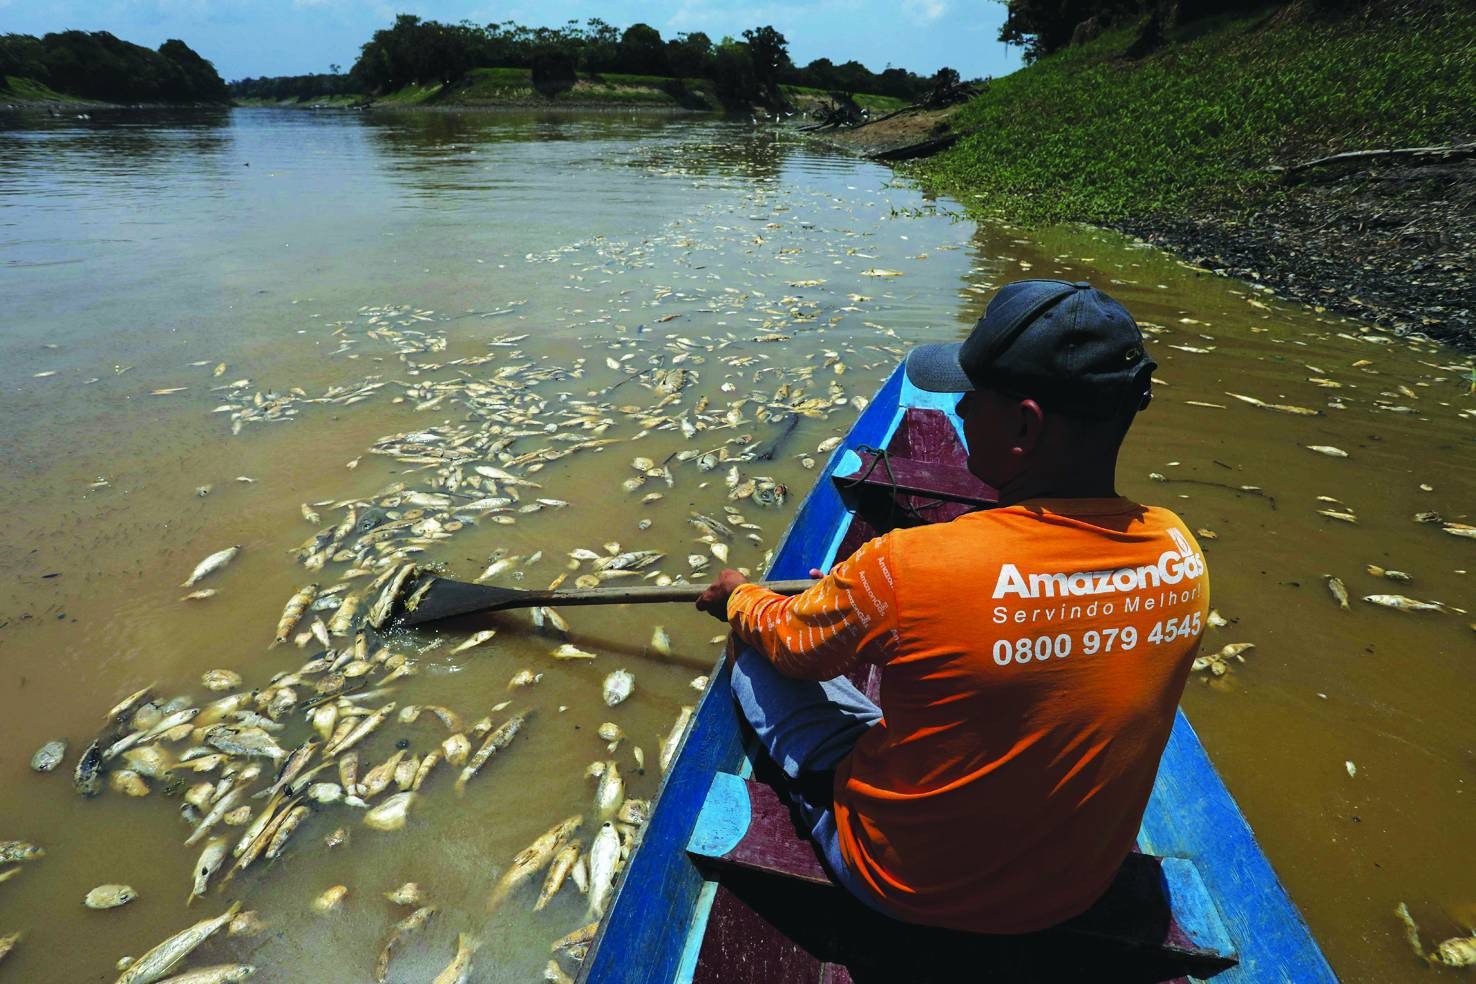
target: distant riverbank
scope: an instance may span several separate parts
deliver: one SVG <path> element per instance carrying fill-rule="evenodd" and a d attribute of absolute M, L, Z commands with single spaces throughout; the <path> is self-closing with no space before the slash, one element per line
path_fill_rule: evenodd
<path fill-rule="evenodd" d="M 278 96 L 256 94 L 270 91 L 272 80 L 260 80 L 260 84 L 236 83 L 237 105 L 294 108 L 344 107 L 392 109 L 426 108 L 615 109 L 662 109 L 676 111 L 720 112 L 724 109 L 712 80 L 617 73 L 601 73 L 582 76 L 560 92 L 542 92 L 533 85 L 531 70 L 519 68 L 479 68 L 470 70 L 464 79 L 454 84 L 411 84 L 385 94 L 327 92 Z M 830 94 L 821 89 L 786 85 L 779 88 L 796 113 L 808 113 L 830 102 Z M 862 94 L 854 97 L 858 105 L 883 114 L 906 105 L 904 100 L 882 95 Z"/>

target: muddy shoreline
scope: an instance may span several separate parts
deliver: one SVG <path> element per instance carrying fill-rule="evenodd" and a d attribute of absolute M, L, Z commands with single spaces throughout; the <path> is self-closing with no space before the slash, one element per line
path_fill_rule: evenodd
<path fill-rule="evenodd" d="M 1469 352 L 1476 352 L 1476 161 L 1470 159 L 1426 162 L 1369 162 L 1315 171 L 1295 183 L 1285 183 L 1236 214 L 1213 210 L 1138 216 L 1106 224 L 1215 273 L 1266 285 L 1281 295 L 1317 308 L 1358 317 L 1398 335 L 1425 335 Z M 911 113 L 850 131 L 814 130 L 806 136 L 867 156 L 893 151 L 948 133 L 949 111 Z"/>

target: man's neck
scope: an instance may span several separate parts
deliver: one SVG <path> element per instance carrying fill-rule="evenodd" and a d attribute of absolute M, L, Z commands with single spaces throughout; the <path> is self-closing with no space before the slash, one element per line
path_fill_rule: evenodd
<path fill-rule="evenodd" d="M 1112 471 L 1085 475 L 1078 473 L 1068 475 L 1024 474 L 997 491 L 999 495 L 998 506 L 1007 506 L 1033 499 L 1115 498 L 1118 494 L 1115 488 L 1115 477 Z"/>

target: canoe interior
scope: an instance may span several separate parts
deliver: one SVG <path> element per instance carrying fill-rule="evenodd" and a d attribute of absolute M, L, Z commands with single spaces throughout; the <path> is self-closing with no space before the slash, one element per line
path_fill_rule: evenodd
<path fill-rule="evenodd" d="M 591 982 L 675 982 L 700 984 L 791 981 L 1162 980 L 1162 967 L 1132 965 L 1131 954 L 1106 953 L 1101 946 L 1039 937 L 978 937 L 972 951 L 939 946 L 936 931 L 906 926 L 873 914 L 828 885 L 753 872 L 724 870 L 720 877 L 695 865 L 685 850 L 715 772 L 749 776 L 762 753 L 749 756 L 733 708 L 728 673 L 720 663 L 665 779 L 654 814 L 628 866 L 578 979 Z M 1241 963 L 1216 976 L 1216 982 L 1337 981 L 1182 712 L 1177 717 L 1138 840 L 1142 851 L 1192 860 L 1228 932 Z M 951 397 L 920 392 L 906 382 L 900 367 L 885 382 L 830 460 L 780 543 L 768 578 L 802 578 L 811 566 L 825 567 L 899 521 L 894 506 L 873 496 L 845 496 L 858 512 L 851 514 L 832 477 L 855 472 L 865 449 L 885 448 L 894 455 L 959 468 L 967 458 Z M 908 509 L 942 522 L 976 507 L 963 502 L 925 502 L 903 498 Z M 856 682 L 875 697 L 878 681 L 869 677 Z"/>

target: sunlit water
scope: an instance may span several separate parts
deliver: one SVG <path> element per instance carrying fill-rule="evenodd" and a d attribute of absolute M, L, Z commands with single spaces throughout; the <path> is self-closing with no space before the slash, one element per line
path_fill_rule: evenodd
<path fill-rule="evenodd" d="M 366 115 L 243 110 L 181 116 L 0 119 L 0 492 L 8 506 L 0 534 L 0 838 L 35 841 L 48 852 L 0 885 L 0 934 L 26 932 L 2 969 L 14 980 L 111 980 L 113 964 L 239 898 L 270 925 L 260 937 L 209 942 L 191 963 L 249 960 L 263 980 L 365 980 L 399 910 L 381 894 L 413 879 L 441 909 L 429 928 L 397 950 L 390 980 L 428 980 L 450 960 L 459 931 L 481 937 L 475 980 L 538 980 L 552 940 L 588 921 L 572 884 L 542 913 L 530 912 L 541 875 L 488 918 L 486 895 L 512 855 L 565 815 L 584 814 L 583 842 L 598 828 L 586 764 L 615 759 L 634 797 L 655 795 L 659 742 L 716 655 L 717 624 L 681 607 L 567 610 L 577 645 L 600 654 L 594 662 L 555 662 L 524 614 L 495 617 L 496 638 L 452 656 L 463 636 L 423 632 L 391 640 L 419 666 L 393 699 L 450 706 L 470 723 L 504 700 L 535 712 L 523 734 L 456 797 L 448 767 L 430 777 L 404 831 L 373 832 L 350 806 L 326 806 L 307 820 L 277 862 L 259 864 L 186 909 L 193 859 L 177 798 L 74 795 L 69 772 L 113 702 L 142 686 L 207 701 L 200 673 L 229 667 L 258 688 L 322 648 L 268 647 L 283 603 L 306 581 L 335 582 L 342 563 L 310 576 L 290 552 L 314 532 L 299 504 L 319 502 L 324 525 L 342 516 L 331 505 L 429 474 L 367 450 L 384 435 L 469 423 L 454 401 L 417 410 L 416 387 L 538 366 L 566 372 L 532 388 L 553 423 L 584 399 L 608 416 L 610 445 L 569 455 L 528 476 L 570 506 L 467 527 L 419 557 L 470 579 L 498 548 L 521 560 L 496 583 L 542 587 L 565 570 L 572 549 L 664 550 L 656 570 L 700 580 L 687 555 L 707 552 L 687 517 L 736 505 L 763 542 L 735 539 L 729 563 L 758 568 L 814 476 L 800 459 L 843 431 L 907 344 L 961 337 L 998 284 L 1024 275 L 1088 279 L 1114 291 L 1153 333 L 1161 386 L 1126 448 L 1120 490 L 1174 507 L 1207 536 L 1215 607 L 1231 624 L 1210 632 L 1205 650 L 1255 643 L 1222 679 L 1192 678 L 1185 708 L 1340 975 L 1373 982 L 1421 976 L 1391 909 L 1406 900 L 1432 945 L 1476 918 L 1471 795 L 1474 615 L 1379 609 L 1360 596 L 1398 593 L 1470 610 L 1476 542 L 1412 520 L 1419 511 L 1470 523 L 1476 502 L 1471 359 L 1431 344 L 1381 338 L 1090 229 L 1018 230 L 960 222 L 882 169 L 743 125 L 646 116 Z M 672 366 L 681 352 L 698 377 L 664 413 L 685 412 L 705 396 L 714 421 L 738 398 L 769 399 L 784 382 L 828 408 L 802 420 L 772 461 L 742 466 L 793 490 L 780 508 L 730 501 L 724 473 L 672 459 L 672 477 L 624 492 L 632 462 L 778 432 L 753 417 L 686 437 L 672 424 L 636 438 L 658 394 L 605 363 Z M 242 378 L 261 392 L 385 383 L 357 405 L 303 405 L 295 420 L 230 426 L 220 386 Z M 392 721 L 359 749 L 367 769 L 403 739 L 420 755 L 447 735 L 429 714 L 410 726 Z M 202 557 L 236 543 L 240 558 L 202 583 L 219 594 L 187 603 L 179 584 Z M 82 895 L 107 881 L 132 884 L 140 898 L 117 911 L 85 910 Z M 601 679 L 622 666 L 636 674 L 635 696 L 612 710 L 600 700 Z M 26 767 L 33 750 L 55 736 L 71 741 L 65 765 L 45 776 Z M 372 328 L 424 331 L 445 349 L 404 354 Z M 314 914 L 309 902 L 335 883 L 350 890 L 337 914 Z M 1320 411 L 1305 417 L 1249 405 L 1227 393 Z M 630 736 L 613 754 L 595 732 L 607 720 Z M 508 679 L 525 667 L 544 674 L 538 685 L 508 693 Z M 1323 578 L 1346 581 L 1351 609 L 1340 610 Z M 1367 574 L 1369 563 L 1411 574 L 1409 585 Z M 295 715 L 279 739 L 290 748 L 309 732 Z M 649 645 L 657 623 L 674 639 L 670 657 Z M 323 837 L 344 824 L 351 843 L 330 850 Z M 525 436 L 510 455 L 550 445 Z"/>

